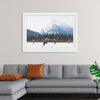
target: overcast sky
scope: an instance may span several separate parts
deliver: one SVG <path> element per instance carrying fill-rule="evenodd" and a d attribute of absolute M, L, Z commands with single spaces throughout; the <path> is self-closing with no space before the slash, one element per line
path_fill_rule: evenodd
<path fill-rule="evenodd" d="M 58 16 L 54 15 L 50 16 L 46 15 L 38 15 L 40 16 L 34 15 L 36 16 L 33 15 L 31 16 L 25 16 L 26 22 L 26 26 L 27 28 L 37 32 L 41 32 L 42 29 L 45 31 L 49 29 L 50 29 L 53 24 L 59 25 L 63 24 L 67 24 L 72 27 L 75 25 L 75 16 L 68 15 L 70 16 L 66 16 L 58 15 L 60 16 L 56 15 Z"/>

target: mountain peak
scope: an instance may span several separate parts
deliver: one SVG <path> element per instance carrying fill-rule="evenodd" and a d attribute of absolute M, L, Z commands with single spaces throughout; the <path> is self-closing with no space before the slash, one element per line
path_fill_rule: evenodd
<path fill-rule="evenodd" d="M 51 28 L 52 29 L 46 30 L 48 31 L 45 33 L 49 34 L 53 34 L 51 33 L 56 34 L 73 34 L 73 28 L 67 24 L 59 25 L 53 24 Z"/>

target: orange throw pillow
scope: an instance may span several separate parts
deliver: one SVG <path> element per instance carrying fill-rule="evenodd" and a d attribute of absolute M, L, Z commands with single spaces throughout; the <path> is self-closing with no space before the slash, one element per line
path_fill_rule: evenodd
<path fill-rule="evenodd" d="M 36 65 L 28 64 L 28 69 L 27 78 L 43 78 L 43 72 L 44 64 L 38 64 Z"/>
<path fill-rule="evenodd" d="M 23 77 L 21 74 L 17 73 L 9 73 L 1 75 L 0 76 L 0 80 L 5 81 L 12 81 L 20 79 L 22 77 Z"/>

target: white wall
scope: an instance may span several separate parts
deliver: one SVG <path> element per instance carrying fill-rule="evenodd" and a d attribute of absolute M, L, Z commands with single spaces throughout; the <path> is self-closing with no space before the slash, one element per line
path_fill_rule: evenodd
<path fill-rule="evenodd" d="M 0 0 L 0 67 L 2 70 L 2 65 L 5 64 L 12 63 L 10 64 L 23 63 L 40 63 L 44 62 L 47 64 L 89 64 L 93 63 L 94 60 L 98 61 L 99 64 L 100 62 L 100 0 Z M 22 50 L 22 15 L 23 11 L 25 13 L 78 13 L 78 52 L 76 53 L 23 53 Z"/>

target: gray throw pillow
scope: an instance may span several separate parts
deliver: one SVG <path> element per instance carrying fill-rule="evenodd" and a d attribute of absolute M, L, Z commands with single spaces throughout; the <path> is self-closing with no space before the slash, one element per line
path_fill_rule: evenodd
<path fill-rule="evenodd" d="M 23 76 L 25 79 L 28 71 L 28 64 L 24 65 L 26 64 L 19 64 L 18 67 L 18 71 L 22 76 L 23 74 Z"/>
<path fill-rule="evenodd" d="M 3 73 L 5 74 L 6 73 L 18 73 L 18 65 L 16 64 L 17 65 L 10 64 L 12 65 L 9 64 L 5 64 L 7 65 L 4 65 Z"/>
<path fill-rule="evenodd" d="M 77 69 L 77 65 L 64 65 L 63 68 L 63 78 L 66 78 L 64 79 L 69 78 L 77 78 L 78 76 Z"/>
<path fill-rule="evenodd" d="M 45 77 L 46 78 L 56 79 L 57 78 L 62 78 L 62 65 L 49 65 L 48 67 L 48 71 Z"/>

